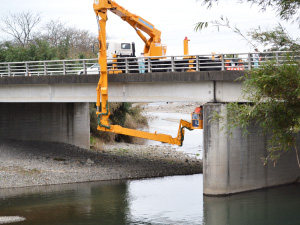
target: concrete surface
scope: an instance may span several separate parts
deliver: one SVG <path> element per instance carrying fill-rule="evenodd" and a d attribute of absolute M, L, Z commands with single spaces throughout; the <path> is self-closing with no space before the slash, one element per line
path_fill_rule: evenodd
<path fill-rule="evenodd" d="M 247 191 L 280 185 L 296 182 L 299 180 L 300 173 L 294 149 L 282 155 L 275 167 L 271 161 L 264 167 L 262 158 L 267 156 L 266 143 L 266 138 L 259 127 L 253 124 L 248 129 L 250 134 L 244 137 L 241 128 L 236 128 L 231 131 L 232 135 L 227 132 L 226 127 L 221 131 L 222 125 L 227 122 L 222 123 L 219 121 L 209 121 L 215 111 L 226 116 L 226 104 L 214 103 L 209 103 L 204 105 L 204 144 L 203 165 L 204 195 L 225 195 Z"/>
<path fill-rule="evenodd" d="M 160 73 L 134 74 L 125 74 L 109 75 L 109 88 L 108 86 L 109 100 L 112 102 L 185 102 L 220 102 L 245 101 L 241 99 L 241 82 L 237 82 L 236 79 L 244 75 L 244 71 L 215 71 L 211 72 Z M 74 75 L 70 76 L 45 76 L 23 77 L 4 77 L 0 78 L 0 102 L 96 102 L 96 91 L 99 75 L 84 75 L 78 76 Z"/>
<path fill-rule="evenodd" d="M 2 138 L 24 140 L 51 141 L 68 143 L 80 147 L 90 149 L 90 128 L 89 107 L 89 103 L 0 103 L 0 137 Z"/>

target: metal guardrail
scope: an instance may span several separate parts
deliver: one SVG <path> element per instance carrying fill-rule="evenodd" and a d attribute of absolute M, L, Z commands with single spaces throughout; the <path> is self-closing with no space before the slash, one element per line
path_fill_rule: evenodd
<path fill-rule="evenodd" d="M 265 62 L 273 59 L 276 63 L 281 64 L 286 61 L 286 56 L 288 55 L 295 60 L 300 61 L 300 53 L 284 52 L 264 52 L 262 53 L 240 53 L 218 54 L 200 55 L 178 56 L 173 56 L 155 57 L 155 59 L 148 57 L 134 57 L 109 59 L 107 60 L 109 73 L 139 73 L 162 72 L 206 71 L 249 70 L 259 67 Z M 78 59 L 74 60 L 58 60 L 40 61 L 18 62 L 10 62 L 0 63 L 0 77 L 11 76 L 31 76 L 54 75 L 78 75 L 95 74 L 99 73 L 98 59 Z"/>

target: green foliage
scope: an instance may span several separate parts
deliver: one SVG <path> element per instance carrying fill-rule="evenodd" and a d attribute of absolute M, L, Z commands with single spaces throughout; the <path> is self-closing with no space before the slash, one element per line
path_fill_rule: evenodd
<path fill-rule="evenodd" d="M 196 31 L 200 31 L 208 27 L 209 23 L 207 22 L 200 22 L 196 23 L 194 30 Z"/>
<path fill-rule="evenodd" d="M 70 41 L 68 37 L 66 38 L 60 42 L 56 50 L 57 52 L 57 58 L 61 60 L 64 59 L 68 58 L 68 56 L 70 45 Z"/>
<path fill-rule="evenodd" d="M 227 130 L 230 130 L 235 127 L 241 127 L 247 134 L 247 127 L 253 122 L 257 123 L 268 137 L 267 145 L 268 153 L 266 160 L 270 159 L 276 163 L 282 153 L 289 151 L 293 147 L 297 150 L 297 140 L 300 129 L 300 66 L 299 61 L 294 61 L 288 56 L 284 65 L 279 65 L 273 61 L 268 61 L 260 67 L 252 70 L 246 77 L 243 88 L 244 98 L 250 102 L 247 104 L 229 103 L 227 107 L 227 121 L 228 125 Z"/>
<path fill-rule="evenodd" d="M 40 40 L 35 40 L 35 42 L 30 44 L 26 47 L 25 47 L 18 45 L 14 45 L 14 44 L 10 42 L 6 42 L 0 45 L 0 61 L 3 62 L 10 62 L 29 61 L 50 60 L 56 58 L 56 53 L 54 48 L 49 45 L 46 41 Z"/>
<path fill-rule="evenodd" d="M 110 119 L 110 124 L 117 125 L 132 129 L 136 129 L 143 128 L 148 126 L 148 121 L 146 117 L 142 113 L 142 108 L 138 105 L 133 106 L 133 103 L 109 103 L 109 108 L 110 114 L 109 121 Z M 102 139 L 103 141 L 108 142 L 116 141 L 121 142 L 133 142 L 133 137 L 106 132 L 98 131 L 97 128 L 98 123 L 98 119 L 96 115 L 96 109 L 95 104 L 90 104 L 90 112 L 91 132 L 94 136 Z"/>
<path fill-rule="evenodd" d="M 261 27 L 256 28 L 251 30 L 248 35 L 244 35 L 238 27 L 232 25 L 228 19 L 222 15 L 219 20 L 215 20 L 208 22 L 198 22 L 195 26 L 195 31 L 200 31 L 212 25 L 219 31 L 221 27 L 225 27 L 231 30 L 235 33 L 242 37 L 245 41 L 255 49 L 257 46 L 262 44 L 266 49 L 268 51 L 300 51 L 300 38 L 293 39 L 288 33 L 284 27 L 280 24 L 274 28 L 262 30 Z M 269 7 L 277 9 L 281 18 L 288 20 L 293 20 L 294 16 L 299 14 L 300 4 L 299 0 L 241 0 L 240 3 L 249 2 L 254 4 L 258 4 L 263 10 Z M 219 0 L 196 0 L 201 2 L 211 8 L 214 2 L 219 2 Z M 297 19 L 300 27 L 300 15 L 296 18 Z"/>
<path fill-rule="evenodd" d="M 93 146 L 97 143 L 96 142 L 95 137 L 91 136 L 90 137 L 90 145 Z"/>
<path fill-rule="evenodd" d="M 124 126 L 126 118 L 126 116 L 129 112 L 132 105 L 131 103 L 126 103 L 127 102 L 123 103 L 110 103 L 109 105 L 110 113 L 110 122 L 111 120 L 112 124 L 116 124 L 122 126 Z"/>
<path fill-rule="evenodd" d="M 274 28 L 265 30 L 263 30 L 259 27 L 249 32 L 248 35 L 255 41 L 259 44 L 261 44 L 265 47 L 268 47 L 267 51 L 300 51 L 300 38 L 294 39 L 289 35 L 284 27 L 280 24 Z"/>
<path fill-rule="evenodd" d="M 62 22 L 58 20 L 52 20 L 44 25 L 39 31 L 37 26 L 41 21 L 41 15 L 29 11 L 28 12 L 14 13 L 8 13 L 7 17 L 4 14 L 1 19 L 0 30 L 8 35 L 9 39 L 4 40 L 4 42 L 0 43 L 0 62 L 32 61 L 39 61 L 56 59 L 60 59 L 89 58 L 96 58 L 98 53 L 93 51 L 94 46 L 97 46 L 97 38 L 91 33 L 86 30 L 81 30 L 74 27 L 68 27 Z"/>
<path fill-rule="evenodd" d="M 282 19 L 287 20 L 292 20 L 297 22 L 300 23 L 300 18 L 299 14 L 300 2 L 299 0 L 238 0 L 235 2 L 242 3 L 249 2 L 249 3 L 258 5 L 263 11 L 267 9 L 267 8 L 271 8 L 276 11 L 277 11 L 277 15 Z M 208 8 L 212 7 L 213 4 L 219 2 L 219 0 L 196 0 L 203 2 L 203 4 L 208 6 Z"/>

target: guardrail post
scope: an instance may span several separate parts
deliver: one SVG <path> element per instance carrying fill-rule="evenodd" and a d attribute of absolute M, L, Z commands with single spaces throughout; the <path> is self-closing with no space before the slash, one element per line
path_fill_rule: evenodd
<path fill-rule="evenodd" d="M 47 75 L 47 66 L 45 61 L 44 64 L 44 75 Z"/>
<path fill-rule="evenodd" d="M 29 76 L 29 71 L 28 64 L 29 63 L 25 62 L 26 74 L 24 75 Z"/>
<path fill-rule="evenodd" d="M 248 53 L 248 70 L 251 70 L 252 63 L 251 60 L 251 55 L 252 54 Z"/>
<path fill-rule="evenodd" d="M 128 73 L 129 71 L 128 58 L 125 58 L 125 73 Z"/>
<path fill-rule="evenodd" d="M 63 75 L 66 75 L 66 68 L 65 61 L 63 61 Z"/>
<path fill-rule="evenodd" d="M 83 74 L 87 74 L 86 62 L 87 61 L 83 60 Z"/>
<path fill-rule="evenodd" d="M 9 62 L 8 65 L 8 76 L 11 76 L 11 68 Z"/>
<path fill-rule="evenodd" d="M 152 72 L 151 63 L 151 58 L 148 58 L 148 73 L 151 73 Z"/>
<path fill-rule="evenodd" d="M 173 55 L 171 58 L 171 72 L 175 72 L 175 60 L 174 62 L 175 57 Z"/>
<path fill-rule="evenodd" d="M 221 67 L 222 65 L 221 70 L 224 71 L 225 69 L 225 61 L 223 53 L 221 56 L 222 61 L 221 59 Z"/>
<path fill-rule="evenodd" d="M 199 58 L 198 54 L 197 56 L 196 54 L 196 71 L 200 71 Z"/>

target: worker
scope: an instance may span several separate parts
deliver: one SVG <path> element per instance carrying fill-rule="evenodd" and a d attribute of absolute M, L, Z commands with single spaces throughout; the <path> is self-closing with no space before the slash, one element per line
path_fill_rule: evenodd
<path fill-rule="evenodd" d="M 201 105 L 200 107 L 196 107 L 196 108 L 193 113 L 192 116 L 192 123 L 193 127 L 199 127 L 199 120 L 203 120 L 203 106 Z"/>
<path fill-rule="evenodd" d="M 253 55 L 254 67 L 254 68 L 258 68 L 259 62 L 259 51 L 256 47 L 255 52 Z"/>
<path fill-rule="evenodd" d="M 144 54 L 143 51 L 138 59 L 139 69 L 139 73 L 145 73 L 145 63 L 144 58 Z"/>

